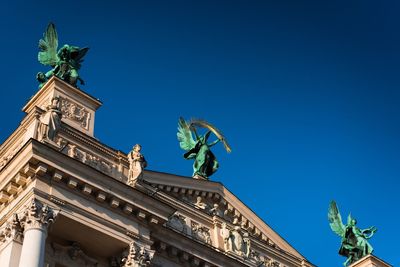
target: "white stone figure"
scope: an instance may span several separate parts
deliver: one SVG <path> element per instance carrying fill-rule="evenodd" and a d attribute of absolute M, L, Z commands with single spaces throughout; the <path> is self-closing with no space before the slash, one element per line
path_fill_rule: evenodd
<path fill-rule="evenodd" d="M 201 196 L 197 196 L 197 199 L 195 204 L 194 204 L 196 208 L 200 209 L 205 210 L 207 206 L 203 201 L 202 203 L 202 198 Z"/>
<path fill-rule="evenodd" d="M 232 251 L 241 256 L 244 256 L 245 254 L 244 241 L 242 236 L 240 232 L 240 228 L 239 226 L 235 226 L 231 233 L 232 245 Z"/>
<path fill-rule="evenodd" d="M 251 244 L 250 240 L 249 235 L 246 231 L 243 235 L 244 249 L 244 253 L 247 258 L 251 257 L 250 256 L 251 250 Z"/>
<path fill-rule="evenodd" d="M 221 209 L 219 209 L 219 205 L 216 203 L 214 203 L 213 206 L 214 207 L 210 209 L 210 214 L 213 216 L 217 216 L 222 218 L 224 217 L 223 213 Z"/>
<path fill-rule="evenodd" d="M 39 141 L 46 140 L 55 141 L 55 138 L 61 126 L 61 112 L 59 106 L 59 97 L 53 97 L 50 104 L 46 107 L 46 112 L 41 116 L 39 120 L 40 122 L 38 130 L 38 137 Z"/>
<path fill-rule="evenodd" d="M 133 148 L 131 152 L 129 152 L 128 156 L 128 160 L 130 164 L 129 169 L 128 180 L 128 184 L 132 186 L 135 186 L 137 181 L 141 175 L 143 171 L 143 170 L 147 165 L 147 163 L 144 157 L 140 152 L 141 150 L 141 146 L 140 144 L 136 144 Z"/>
<path fill-rule="evenodd" d="M 224 241 L 224 248 L 225 252 L 233 251 L 232 250 L 231 235 L 231 234 L 230 230 L 226 227 L 226 223 L 222 223 L 222 225 L 221 232 L 220 232 L 222 237 Z"/>

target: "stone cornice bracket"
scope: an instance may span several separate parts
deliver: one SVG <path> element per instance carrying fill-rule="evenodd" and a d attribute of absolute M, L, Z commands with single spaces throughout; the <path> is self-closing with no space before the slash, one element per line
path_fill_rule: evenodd
<path fill-rule="evenodd" d="M 55 211 L 46 204 L 44 204 L 39 201 L 33 198 L 28 207 L 24 211 L 21 219 L 21 223 L 23 226 L 25 232 L 28 230 L 32 229 L 47 230 L 49 226 L 53 223 L 56 217 L 57 217 L 58 211 Z"/>
<path fill-rule="evenodd" d="M 4 228 L 0 230 L 0 242 L 6 242 L 10 240 L 21 242 L 22 242 L 23 233 L 23 229 L 19 220 L 17 214 L 14 214 L 12 219 L 6 223 Z"/>
<path fill-rule="evenodd" d="M 147 249 L 142 245 L 133 241 L 132 241 L 129 246 L 127 250 L 127 252 L 123 253 L 123 258 L 122 256 L 120 267 L 147 267 L 151 265 L 151 262 L 154 256 L 155 251 L 153 250 Z"/>

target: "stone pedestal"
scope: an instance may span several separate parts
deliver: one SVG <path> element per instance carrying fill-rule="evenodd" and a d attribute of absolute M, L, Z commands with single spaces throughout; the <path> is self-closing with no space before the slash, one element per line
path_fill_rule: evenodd
<path fill-rule="evenodd" d="M 380 259 L 373 255 L 369 255 L 352 264 L 348 267 L 391 267 L 393 266 L 389 264 Z"/>
<path fill-rule="evenodd" d="M 30 101 L 23 107 L 23 111 L 28 114 L 38 108 L 46 111 L 46 107 L 51 101 L 55 97 L 59 98 L 60 102 L 60 108 L 62 115 L 62 121 L 72 127 L 90 136 L 94 137 L 94 124 L 95 112 L 102 104 L 99 100 L 76 88 L 54 76 L 30 99 Z"/>

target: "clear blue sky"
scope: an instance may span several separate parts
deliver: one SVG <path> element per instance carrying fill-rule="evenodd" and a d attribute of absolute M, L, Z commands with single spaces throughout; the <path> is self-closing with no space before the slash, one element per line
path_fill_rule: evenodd
<path fill-rule="evenodd" d="M 37 43 L 49 21 L 56 23 L 60 42 L 91 47 L 80 73 L 87 83 L 82 89 L 105 102 L 96 117 L 96 137 L 114 148 L 128 152 L 135 143 L 140 143 L 151 170 L 191 176 L 193 162 L 184 160 L 176 138 L 176 124 L 179 116 L 204 118 L 219 127 L 230 141 L 233 151 L 229 156 L 219 146 L 215 151 L 221 167 L 211 179 L 221 182 L 312 262 L 323 267 L 340 266 L 345 259 L 337 255 L 340 241 L 330 230 L 327 220 L 327 209 L 331 198 L 337 201 L 344 217 L 351 211 L 362 229 L 374 225 L 380 230 L 371 241 L 376 255 L 395 265 L 399 265 L 400 215 L 400 123 L 400 1 L 226 1 L 16 1 L 2 0 L 0 9 L 1 53 L 0 69 L 2 73 L 0 112 L 2 116 L 0 139 L 4 140 L 17 126 L 23 115 L 21 108 L 36 91 L 35 73 L 49 69 L 37 62 Z"/>

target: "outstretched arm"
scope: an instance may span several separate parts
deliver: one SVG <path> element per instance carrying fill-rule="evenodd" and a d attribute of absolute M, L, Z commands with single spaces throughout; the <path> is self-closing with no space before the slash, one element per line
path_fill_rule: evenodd
<path fill-rule="evenodd" d="M 211 147 L 214 146 L 216 144 L 221 141 L 222 141 L 222 139 L 218 139 L 214 141 L 207 146 Z"/>

